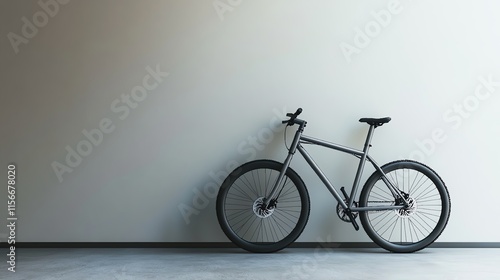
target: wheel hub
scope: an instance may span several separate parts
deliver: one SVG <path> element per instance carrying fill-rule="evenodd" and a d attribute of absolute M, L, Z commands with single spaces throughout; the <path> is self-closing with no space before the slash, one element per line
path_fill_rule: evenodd
<path fill-rule="evenodd" d="M 275 209 L 275 207 L 270 207 L 268 208 L 266 204 L 264 202 L 264 197 L 258 197 L 253 204 L 253 211 L 257 217 L 258 216 L 260 218 L 266 218 L 272 215 Z"/>
<path fill-rule="evenodd" d="M 412 216 L 416 212 L 417 208 L 417 204 L 416 200 L 410 197 L 409 197 L 405 199 L 409 200 L 408 201 L 408 207 L 395 210 L 396 214 L 400 217 L 404 218 L 408 218 Z"/>

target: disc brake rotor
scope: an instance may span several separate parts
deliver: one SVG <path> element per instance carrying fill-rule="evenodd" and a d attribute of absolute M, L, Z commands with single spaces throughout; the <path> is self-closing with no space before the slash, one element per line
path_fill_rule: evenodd
<path fill-rule="evenodd" d="M 404 218 L 408 218 L 414 215 L 417 209 L 417 204 L 416 200 L 410 197 L 407 198 L 409 206 L 406 208 L 399 209 L 395 210 L 395 213 L 400 217 Z"/>
<path fill-rule="evenodd" d="M 275 207 L 269 208 L 268 209 L 264 202 L 264 197 L 258 197 L 253 204 L 253 211 L 257 217 L 258 216 L 260 218 L 266 218 L 272 215 L 275 209 Z"/>

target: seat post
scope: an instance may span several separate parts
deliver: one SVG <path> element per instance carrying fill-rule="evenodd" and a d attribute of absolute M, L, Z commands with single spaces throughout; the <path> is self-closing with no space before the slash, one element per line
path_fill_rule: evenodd
<path fill-rule="evenodd" d="M 364 146 L 363 151 L 365 155 L 368 154 L 368 151 L 371 146 L 371 142 L 375 127 L 375 125 L 370 125 L 366 139 Z"/>

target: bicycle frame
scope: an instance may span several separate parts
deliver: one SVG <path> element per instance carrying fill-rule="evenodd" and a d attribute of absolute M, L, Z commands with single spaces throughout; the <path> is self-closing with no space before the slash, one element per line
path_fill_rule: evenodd
<path fill-rule="evenodd" d="M 288 155 L 284 162 L 282 169 L 278 177 L 268 198 L 269 200 L 274 198 L 283 179 L 284 175 L 289 167 L 293 156 L 297 149 L 306 161 L 325 185 L 338 202 L 343 208 L 354 212 L 369 211 L 395 210 L 404 208 L 408 203 L 401 193 L 390 181 L 386 176 L 382 169 L 368 153 L 375 127 L 371 124 L 370 126 L 363 150 L 358 150 L 330 142 L 304 135 L 303 132 L 306 122 L 301 120 L 299 127 L 296 132 L 291 146 L 290 146 Z M 350 196 L 349 196 L 346 204 L 343 199 L 327 177 L 309 154 L 301 144 L 314 144 L 342 152 L 350 154 L 360 159 Z M 382 174 L 382 179 L 392 193 L 395 199 L 401 198 L 404 203 L 403 205 L 381 206 L 356 207 L 354 203 L 354 198 L 357 192 L 366 161 L 370 162 L 376 170 Z"/>

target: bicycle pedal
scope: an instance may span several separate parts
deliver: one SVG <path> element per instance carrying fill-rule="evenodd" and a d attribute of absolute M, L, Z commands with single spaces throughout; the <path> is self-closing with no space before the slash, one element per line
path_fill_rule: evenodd
<path fill-rule="evenodd" d="M 357 223 L 353 214 L 350 210 L 347 210 L 346 213 L 349 217 L 356 231 L 359 231 L 359 225 Z"/>

